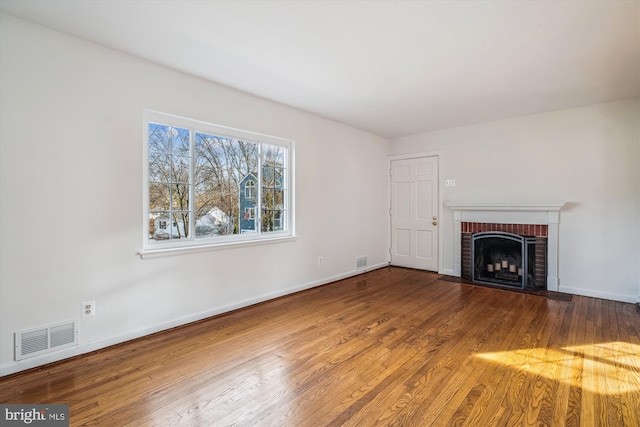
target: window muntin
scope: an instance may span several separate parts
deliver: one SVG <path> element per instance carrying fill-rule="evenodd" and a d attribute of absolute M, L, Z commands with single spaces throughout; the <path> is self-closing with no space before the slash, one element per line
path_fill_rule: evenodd
<path fill-rule="evenodd" d="M 229 243 L 237 241 L 257 240 L 292 236 L 291 205 L 289 190 L 292 141 L 236 130 L 153 112 L 145 112 L 145 164 L 147 172 L 145 179 L 145 225 L 144 247 L 148 249 Z"/>

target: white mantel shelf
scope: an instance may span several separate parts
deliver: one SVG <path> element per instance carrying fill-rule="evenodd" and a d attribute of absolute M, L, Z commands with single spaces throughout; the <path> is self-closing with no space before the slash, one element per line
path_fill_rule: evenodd
<path fill-rule="evenodd" d="M 447 202 L 444 204 L 452 210 L 469 211 L 535 211 L 558 212 L 565 204 L 565 202 Z"/>
<path fill-rule="evenodd" d="M 453 211 L 454 231 L 453 235 L 454 261 L 454 274 L 459 277 L 461 273 L 461 222 L 477 222 L 511 224 L 528 224 L 547 225 L 548 234 L 547 249 L 547 290 L 558 291 L 559 284 L 558 271 L 559 260 L 558 241 L 558 227 L 560 216 L 560 211 L 566 202 L 444 202 L 445 206 Z"/>

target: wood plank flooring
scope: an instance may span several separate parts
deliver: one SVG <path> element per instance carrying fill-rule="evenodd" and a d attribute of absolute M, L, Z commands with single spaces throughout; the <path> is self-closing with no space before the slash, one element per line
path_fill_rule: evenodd
<path fill-rule="evenodd" d="M 640 316 L 635 305 L 576 296 L 567 301 L 441 280 L 435 273 L 388 267 L 51 365 L 0 379 L 0 403 L 69 403 L 71 425 L 132 426 L 474 426 L 640 426 Z"/>

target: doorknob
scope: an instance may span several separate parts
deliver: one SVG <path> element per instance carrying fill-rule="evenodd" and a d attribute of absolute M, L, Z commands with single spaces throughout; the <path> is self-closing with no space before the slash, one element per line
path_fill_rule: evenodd
<path fill-rule="evenodd" d="M 435 227 L 437 225 L 437 221 L 433 221 L 432 223 Z"/>
<path fill-rule="evenodd" d="M 432 218 L 434 221 L 437 220 L 437 216 L 433 216 Z"/>

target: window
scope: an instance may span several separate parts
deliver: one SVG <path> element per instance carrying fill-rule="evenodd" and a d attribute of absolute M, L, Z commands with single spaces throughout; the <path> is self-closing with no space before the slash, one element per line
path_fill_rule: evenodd
<path fill-rule="evenodd" d="M 145 110 L 144 131 L 144 197 L 144 233 L 143 252 L 154 250 L 269 240 L 293 236 L 292 169 L 293 141 L 224 127 Z"/>
<path fill-rule="evenodd" d="M 250 180 L 246 182 L 245 189 L 245 197 L 248 198 L 255 198 L 255 182 L 251 180 Z"/>

